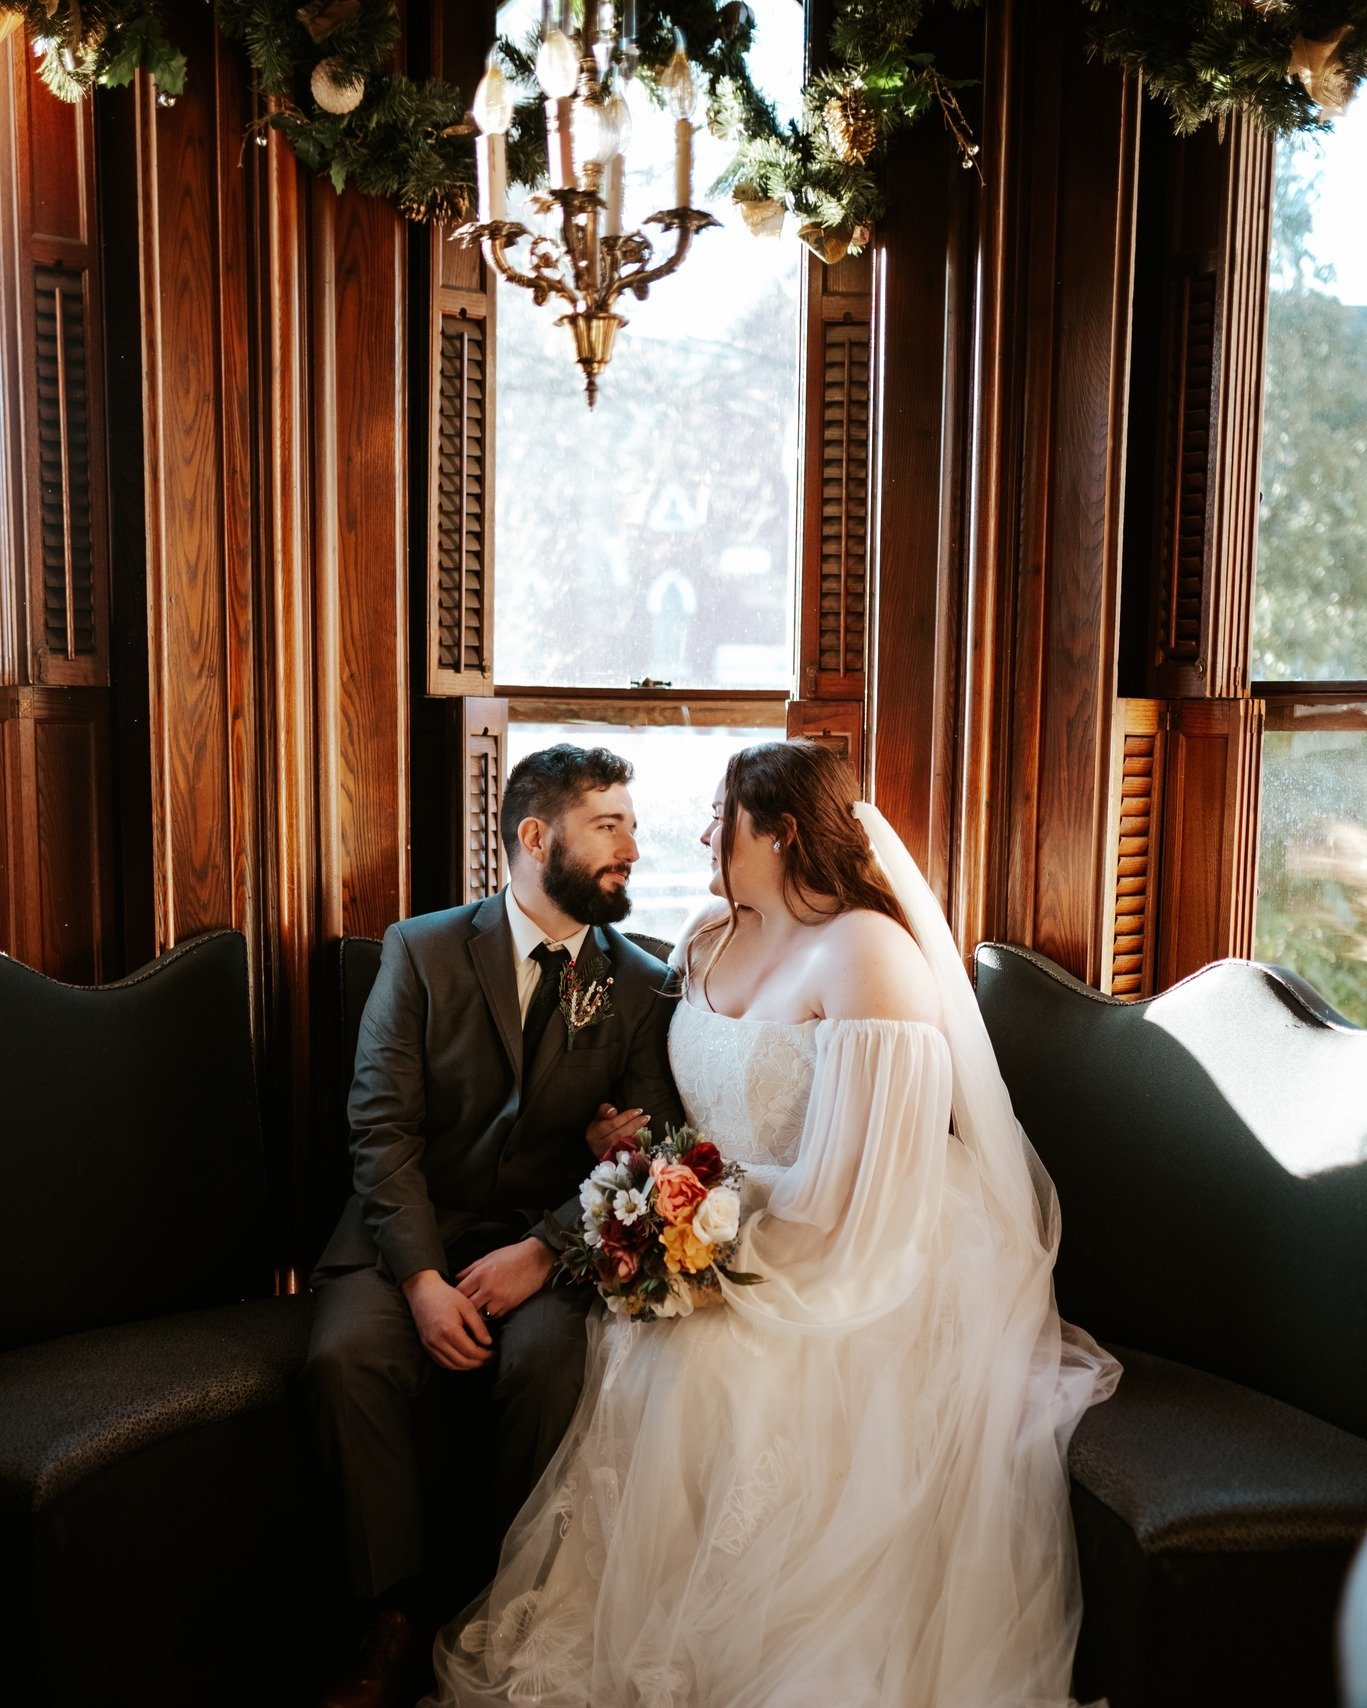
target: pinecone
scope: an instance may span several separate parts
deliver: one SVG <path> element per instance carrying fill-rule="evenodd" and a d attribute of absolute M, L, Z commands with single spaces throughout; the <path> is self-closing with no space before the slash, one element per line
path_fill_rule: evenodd
<path fill-rule="evenodd" d="M 874 151 L 877 139 L 875 126 L 863 90 L 856 85 L 829 99 L 824 108 L 825 128 L 830 145 L 843 163 L 854 166 L 863 165 Z"/>

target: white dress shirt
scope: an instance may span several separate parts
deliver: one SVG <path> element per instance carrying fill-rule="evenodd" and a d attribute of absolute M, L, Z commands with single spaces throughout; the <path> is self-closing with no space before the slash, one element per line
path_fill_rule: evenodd
<path fill-rule="evenodd" d="M 560 941 L 549 939 L 544 932 L 521 908 L 509 883 L 504 891 L 506 909 L 514 946 L 514 965 L 521 1020 L 525 1023 L 532 997 L 541 977 L 541 967 L 531 956 L 533 950 L 544 943 L 552 949 L 567 948 L 572 960 L 577 960 L 589 929 L 587 925 L 581 926 L 574 936 Z"/>

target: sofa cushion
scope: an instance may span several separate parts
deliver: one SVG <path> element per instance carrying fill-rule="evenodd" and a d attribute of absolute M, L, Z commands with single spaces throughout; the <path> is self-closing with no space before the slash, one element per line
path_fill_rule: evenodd
<path fill-rule="evenodd" d="M 107 1465 L 172 1435 L 259 1409 L 281 1398 L 303 1365 L 310 1330 L 311 1297 L 301 1296 L 253 1301 L 83 1333 L 0 1354 L 0 1513 L 34 1512 Z"/>
<path fill-rule="evenodd" d="M 1086 1412 L 1072 1440 L 1070 1466 L 1074 1479 L 1132 1529 L 1145 1553 L 1248 1553 L 1350 1548 L 1367 1529 L 1367 1442 L 1288 1405 L 1234 1383 L 1168 1360 L 1114 1345 L 1125 1371 L 1114 1397 Z"/>
<path fill-rule="evenodd" d="M 0 1161 L 5 1183 L 4 1237 L 0 1241 L 0 1349 L 269 1293 L 272 1284 L 264 1168 L 253 1064 L 246 945 L 240 932 L 218 931 L 188 940 L 124 980 L 92 990 L 65 985 L 0 956 Z"/>

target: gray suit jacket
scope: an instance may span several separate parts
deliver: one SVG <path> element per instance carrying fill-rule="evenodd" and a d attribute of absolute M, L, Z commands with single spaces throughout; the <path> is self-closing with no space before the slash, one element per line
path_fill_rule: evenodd
<path fill-rule="evenodd" d="M 398 922 L 384 936 L 380 970 L 362 1016 L 349 1107 L 355 1191 L 319 1263 L 319 1272 L 379 1265 L 397 1282 L 428 1267 L 447 1273 L 447 1249 L 457 1242 L 491 1247 L 541 1229 L 548 1206 L 576 1215 L 578 1187 L 594 1163 L 584 1132 L 602 1102 L 648 1111 L 656 1134 L 685 1120 L 667 1060 L 666 1035 L 673 1008 L 666 966 L 611 927 L 590 929 L 579 958 L 580 981 L 612 977 L 611 1013 L 580 1033 L 571 1051 L 561 1013 L 554 1011 L 531 1064 L 524 1063 L 512 939 L 502 893 L 482 902 Z"/>

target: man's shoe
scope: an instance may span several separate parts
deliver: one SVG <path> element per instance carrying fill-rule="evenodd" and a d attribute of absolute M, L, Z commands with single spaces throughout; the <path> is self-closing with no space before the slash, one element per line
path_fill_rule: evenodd
<path fill-rule="evenodd" d="M 352 1664 L 334 1680 L 320 1701 L 319 1708 L 407 1708 L 422 1677 L 432 1638 L 427 1628 L 399 1609 L 378 1611 L 367 1628 Z"/>

